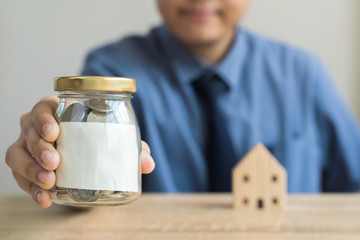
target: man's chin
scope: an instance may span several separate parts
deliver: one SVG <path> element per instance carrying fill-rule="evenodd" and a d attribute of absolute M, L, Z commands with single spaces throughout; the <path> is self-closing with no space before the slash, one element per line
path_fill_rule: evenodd
<path fill-rule="evenodd" d="M 215 32 L 213 31 L 197 31 L 196 30 L 189 32 L 185 36 L 181 36 L 178 38 L 187 45 L 200 46 L 202 45 L 205 46 L 211 45 L 217 42 L 220 37 L 221 39 L 221 36 L 217 36 L 220 34 L 215 34 Z"/>

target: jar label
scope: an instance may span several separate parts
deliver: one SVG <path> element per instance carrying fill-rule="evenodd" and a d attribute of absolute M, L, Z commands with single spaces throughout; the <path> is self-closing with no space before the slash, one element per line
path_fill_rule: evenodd
<path fill-rule="evenodd" d="M 55 184 L 59 187 L 98 190 L 127 191 L 138 192 L 140 179 L 139 172 L 139 147 L 137 137 L 136 126 L 129 124 L 99 123 L 89 122 L 62 122 L 60 125 L 60 134 L 57 143 L 57 151 L 59 152 L 61 159 L 59 166 L 56 170 L 57 179 Z"/>

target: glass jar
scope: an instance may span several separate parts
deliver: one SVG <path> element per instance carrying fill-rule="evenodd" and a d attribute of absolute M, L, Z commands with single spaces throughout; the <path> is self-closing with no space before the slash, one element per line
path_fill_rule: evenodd
<path fill-rule="evenodd" d="M 86 76 L 76 77 L 60 77 L 55 79 L 55 91 L 59 91 L 60 102 L 56 111 L 55 116 L 60 126 L 60 134 L 55 144 L 61 160 L 59 166 L 56 170 L 56 186 L 52 191 L 53 202 L 64 205 L 83 206 L 113 206 L 127 204 L 137 199 L 141 193 L 141 176 L 139 164 L 140 142 L 139 132 L 134 111 L 131 104 L 132 93 L 136 92 L 136 80 L 129 78 Z"/>

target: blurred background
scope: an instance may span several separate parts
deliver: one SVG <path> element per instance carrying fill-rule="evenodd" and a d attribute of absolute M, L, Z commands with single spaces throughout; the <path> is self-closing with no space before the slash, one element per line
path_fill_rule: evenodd
<path fill-rule="evenodd" d="M 55 76 L 79 75 L 85 55 L 90 49 L 130 34 L 145 34 L 153 26 L 159 24 L 161 20 L 157 12 L 156 0 L 75 0 L 0 0 L 0 114 L 1 118 L 0 131 L 0 194 L 24 194 L 13 180 L 11 172 L 4 162 L 7 147 L 16 140 L 20 132 L 19 119 L 22 114 L 30 111 L 34 104 L 44 96 L 56 94 L 53 90 L 53 80 Z M 249 29 L 314 53 L 323 61 L 332 75 L 336 85 L 356 118 L 360 122 L 360 46 L 360 0 L 305 0 L 301 1 L 285 0 L 253 0 L 242 24 Z"/>

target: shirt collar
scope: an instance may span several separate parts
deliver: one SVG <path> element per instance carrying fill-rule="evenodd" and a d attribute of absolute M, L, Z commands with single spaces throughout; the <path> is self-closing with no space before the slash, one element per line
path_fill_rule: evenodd
<path fill-rule="evenodd" d="M 234 40 L 231 46 L 226 55 L 219 64 L 215 66 L 215 71 L 227 85 L 231 88 L 235 88 L 239 85 L 241 77 L 243 66 L 245 62 L 246 53 L 247 49 L 243 32 L 242 28 L 237 28 L 236 35 Z"/>
<path fill-rule="evenodd" d="M 217 74 L 223 80 L 225 84 L 231 88 L 237 86 L 241 75 L 241 71 L 245 56 L 246 49 L 243 35 L 240 28 L 237 29 L 236 35 L 233 43 L 224 59 L 216 66 L 210 66 L 196 57 L 185 48 L 172 34 L 164 25 L 159 28 L 160 38 L 166 51 L 169 56 L 169 60 L 179 81 L 184 84 L 190 83 L 206 71 L 212 71 Z"/>

